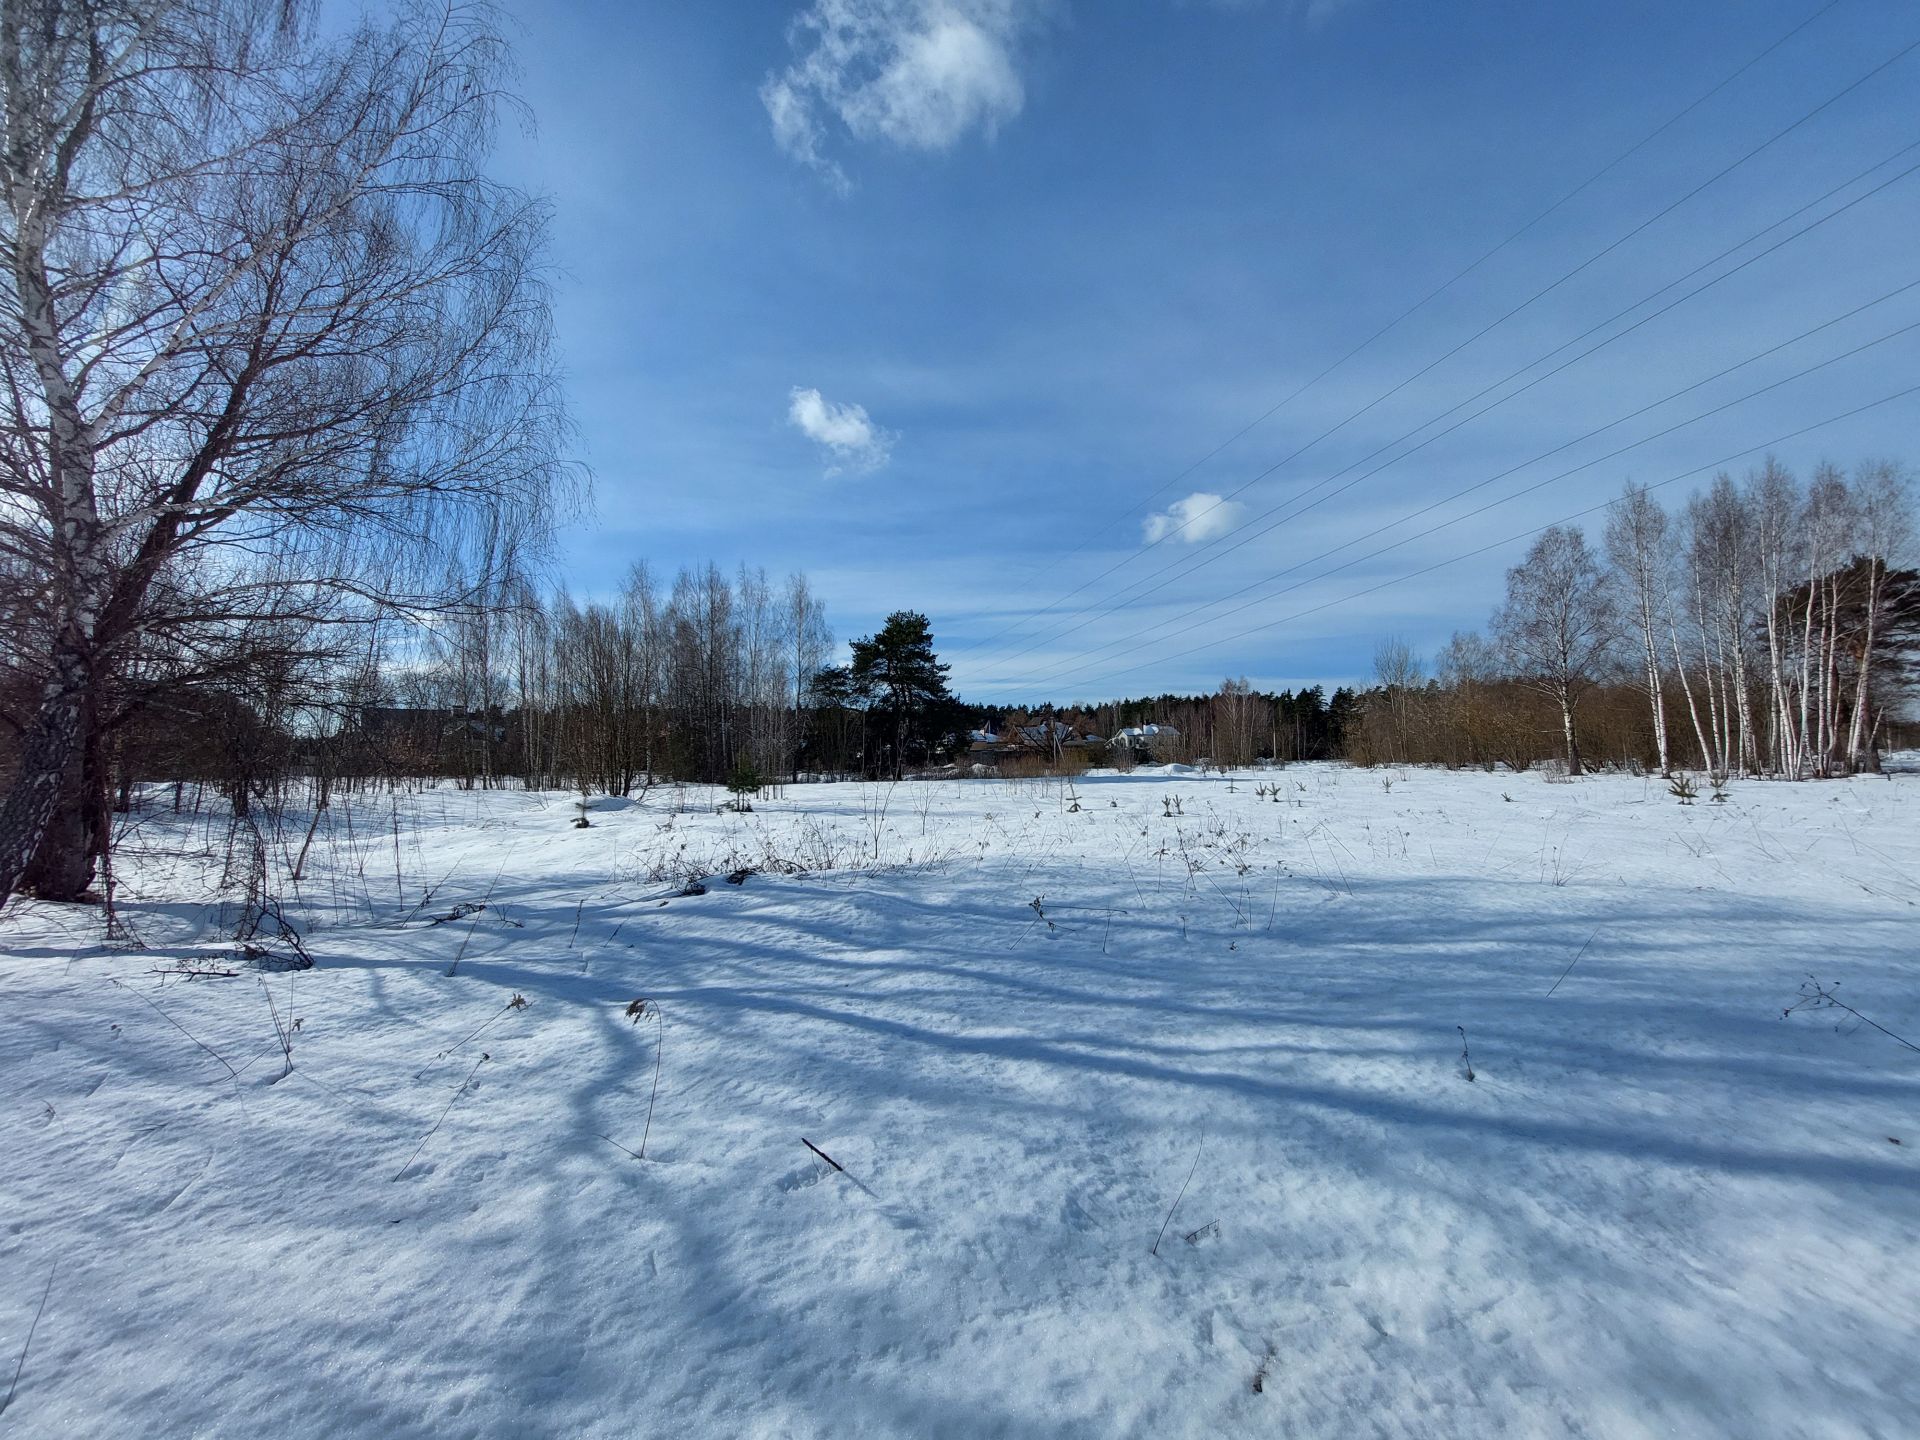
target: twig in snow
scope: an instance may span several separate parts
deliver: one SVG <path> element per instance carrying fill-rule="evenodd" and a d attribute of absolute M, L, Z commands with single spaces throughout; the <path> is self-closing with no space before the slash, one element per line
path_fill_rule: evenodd
<path fill-rule="evenodd" d="M 462 941 L 454 959 L 444 972 L 447 976 L 451 977 L 457 974 L 459 966 L 476 927 L 478 923 L 477 915 L 486 909 L 485 905 L 476 907 L 472 913 L 475 917 Z"/>
<path fill-rule="evenodd" d="M 215 1059 L 225 1067 L 233 1078 L 238 1078 L 238 1073 L 225 1058 L 194 1036 L 182 1025 L 149 998 L 132 989 L 117 979 L 112 979 L 111 983 L 129 992 L 153 1009 L 196 1045 Z"/>
<path fill-rule="evenodd" d="M 833 1169 L 842 1173 L 846 1173 L 844 1169 L 840 1164 L 805 1137 L 801 1137 L 803 1143 L 807 1148 L 829 1164 Z"/>
<path fill-rule="evenodd" d="M 292 973 L 289 971 L 289 1013 L 286 1021 L 282 1021 L 264 978 L 257 977 L 263 994 L 267 1000 L 279 1045 L 283 1053 L 284 1067 L 281 1078 L 292 1072 L 294 1068 L 291 1057 L 292 1049 L 292 1035 L 300 1028 L 301 1020 L 292 1014 Z"/>
<path fill-rule="evenodd" d="M 866 1184 L 805 1137 L 800 1137 L 807 1148 L 820 1158 L 824 1160 L 837 1172 L 843 1175 L 845 1179 L 871 1198 L 876 1200 L 880 1198 Z"/>
<path fill-rule="evenodd" d="M 470 1084 L 480 1065 L 490 1060 L 490 1053 L 484 1053 L 474 1064 L 467 1077 L 463 1080 L 450 1099 L 433 1126 L 421 1140 L 413 1153 L 393 1178 L 395 1182 L 402 1177 L 411 1166 L 428 1141 L 441 1125 L 460 1095 L 464 1093 Z"/>
<path fill-rule="evenodd" d="M 1550 997 L 1567 976 L 1582 957 L 1598 933 L 1597 928 L 1588 938 L 1558 979 L 1546 994 Z"/>
<path fill-rule="evenodd" d="M 1153 1245 L 1150 1249 L 1150 1254 L 1157 1256 L 1157 1249 L 1176 1210 L 1190 1183 L 1203 1151 L 1206 1137 L 1203 1133 L 1188 1175 L 1169 1210 Z"/>
<path fill-rule="evenodd" d="M 656 1042 L 656 1071 L 640 1153 L 636 1158 L 644 1159 L 646 1146 L 658 1093 L 664 1044 L 664 1018 L 659 1006 L 642 997 L 630 1002 L 624 1012 L 631 1024 L 638 1025 L 643 1018 L 650 1014 L 655 1018 L 657 1031 Z"/>
<path fill-rule="evenodd" d="M 1837 998 L 1838 981 L 1830 986 L 1824 986 L 1810 974 L 1800 987 L 1801 999 L 1783 1010 L 1783 1019 L 1801 1008 L 1818 1009 L 1838 1008 L 1911 1050 L 1920 1051 L 1920 1046 L 1879 1024 Z"/>
<path fill-rule="evenodd" d="M 1254 1393 L 1263 1393 L 1264 1385 L 1272 1363 L 1276 1355 L 1276 1347 L 1269 1341 L 1259 1367 L 1256 1371 L 1252 1383 L 1252 1389 Z"/>
<path fill-rule="evenodd" d="M 484 1022 L 457 1042 L 437 1053 L 432 1061 L 415 1074 L 414 1079 L 418 1081 L 431 1071 L 439 1062 L 458 1051 L 509 1012 L 525 1009 L 531 1003 L 516 991 L 510 1000 Z"/>
<path fill-rule="evenodd" d="M 8 1390 L 4 1400 L 0 1400 L 0 1414 L 4 1413 L 13 1401 L 35 1331 L 46 1307 L 58 1268 L 59 1260 L 55 1260 L 39 1306 L 31 1323 Z"/>
<path fill-rule="evenodd" d="M 599 1137 L 637 1160 L 643 1159 L 644 1157 L 629 1149 L 602 1132 L 593 1132 Z"/>
<path fill-rule="evenodd" d="M 1465 1078 L 1470 1082 L 1474 1081 L 1476 1077 L 1471 1061 L 1467 1041 L 1466 1033 L 1461 1025 L 1455 1027 L 1462 1036 L 1463 1042 L 1462 1056 L 1465 1067 Z"/>
<path fill-rule="evenodd" d="M 403 903 L 404 893 L 404 884 L 402 870 L 400 827 L 398 812 L 398 797 L 397 792 L 392 798 L 392 826 L 396 889 L 396 904 Z"/>

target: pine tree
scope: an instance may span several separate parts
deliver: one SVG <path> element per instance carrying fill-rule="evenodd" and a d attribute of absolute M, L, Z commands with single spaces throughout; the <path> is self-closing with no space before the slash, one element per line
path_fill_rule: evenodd
<path fill-rule="evenodd" d="M 937 661 L 928 617 L 909 610 L 892 613 L 878 634 L 853 641 L 850 678 L 854 687 L 872 697 L 872 706 L 890 720 L 893 736 L 891 767 L 896 779 L 903 773 L 905 748 L 911 738 L 931 746 L 938 737 L 929 734 L 957 705 L 947 686 L 948 666 Z"/>

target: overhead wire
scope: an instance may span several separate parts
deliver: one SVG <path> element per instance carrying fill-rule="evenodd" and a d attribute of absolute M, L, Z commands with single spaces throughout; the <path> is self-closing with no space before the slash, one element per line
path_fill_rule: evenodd
<path fill-rule="evenodd" d="M 1264 479 L 1406 388 L 1562 286 L 1775 145 L 1920 47 L 1920 38 L 1905 45 L 1651 215 L 1430 362 L 1234 489 L 1203 511 L 1190 516 L 1038 610 L 980 641 L 962 642 L 950 651 L 957 656 L 990 644 L 1045 614 L 1183 531 L 1260 480 Z"/>
<path fill-rule="evenodd" d="M 1920 164 L 1911 165 L 1595 344 L 1343 484 L 1309 499 L 1318 491 L 1549 360 L 1750 245 L 1780 227 L 1920 147 L 1917 140 L 1724 250 L 1585 330 L 1313 484 L 1204 543 L 1203 547 L 1064 617 L 1085 619 L 1036 637 L 1023 647 L 987 657 L 1005 663 L 1060 639 L 1192 575 L 1304 513 L 1349 490 L 1595 354 L 1920 171 Z"/>
<path fill-rule="evenodd" d="M 1499 506 L 1622 456 L 1644 445 L 1669 436 L 1872 349 L 1920 329 L 1920 320 L 1916 320 L 1867 341 L 1862 342 L 1786 376 L 1661 429 L 1621 447 L 1519 488 L 1501 497 L 1312 576 L 1283 587 L 1272 594 L 1257 596 L 1210 618 L 1207 623 L 1212 624 L 1259 604 L 1264 604 L 1302 587 L 1483 514 Z M 1500 474 L 1478 482 L 1406 515 L 1258 581 L 1236 593 L 1267 584 L 1370 538 L 1383 534 L 1417 517 L 1538 462 L 1545 455 L 1535 457 Z M 1778 350 L 1895 297 L 1920 287 L 1920 280 L 1902 286 L 1882 297 L 1806 332 L 1725 370 L 1641 408 L 1636 415 L 1669 402 L 1680 395 L 1720 378 L 1767 354 Z M 1148 631 L 1127 637 L 1124 641 L 1110 643 L 1075 658 L 1087 662 L 1061 670 L 1052 670 L 1045 679 L 1056 682 L 1099 668 L 1098 656 L 1121 645 L 1136 647 L 1142 643 L 1164 644 L 1178 637 L 1165 636 L 1149 641 L 1145 639 L 1147 632 L 1175 623 L 1170 620 L 1148 627 Z M 1578 443 L 1634 416 L 1630 414 L 1568 444 Z M 1545 453 L 1551 454 L 1568 447 L 1564 445 Z"/>
<path fill-rule="evenodd" d="M 1394 576 L 1370 586 L 1209 641 L 1202 650 L 1217 648 L 1338 606 L 1539 535 L 1550 529 L 1603 511 L 1613 502 L 1609 500 L 1590 505 L 1545 524 L 1510 534 L 1426 566 Z M 1757 456 L 1788 442 L 1911 397 L 1920 396 L 1920 385 L 1913 385 L 1769 439 L 1645 486 L 1649 492 L 1723 469 L 1739 461 Z M 1121 669 L 1102 672 L 1108 678 L 1129 674 L 1164 662 L 1163 656 Z"/>
<path fill-rule="evenodd" d="M 1133 499 L 1121 513 L 1126 517 L 1188 478 L 1225 450 L 1320 383 L 1541 224 L 1758 65 L 1846 0 L 1827 0 L 1708 89 L 1615 156 L 1488 249 L 1411 304 L 1310 378 L 1155 489 Z M 1065 553 L 1069 556 L 1085 548 L 1092 537 L 1106 533 L 1116 521 L 1111 521 L 1091 531 Z M 1026 574 L 1023 580 L 1058 565 L 1060 557 L 1051 556 Z"/>

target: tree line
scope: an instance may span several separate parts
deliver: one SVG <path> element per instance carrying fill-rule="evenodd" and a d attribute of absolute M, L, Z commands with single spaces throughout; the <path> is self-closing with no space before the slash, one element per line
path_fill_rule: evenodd
<path fill-rule="evenodd" d="M 1911 567 L 1915 505 L 1906 473 L 1893 461 L 1865 461 L 1849 473 L 1823 462 L 1805 482 L 1771 458 L 1738 481 L 1724 473 L 1672 513 L 1645 488 L 1630 484 L 1609 508 L 1598 548 L 1575 526 L 1549 526 L 1507 576 L 1506 594 L 1485 632 L 1457 632 L 1435 658 L 1433 671 L 1401 640 L 1383 642 L 1349 753 L 1361 760 L 1525 765 L 1553 757 L 1576 775 L 1592 762 L 1798 778 L 1839 775 L 1877 768 L 1881 752 L 1904 728 L 1920 666 L 1920 572 Z"/>
<path fill-rule="evenodd" d="M 524 590 L 499 610 L 467 613 L 433 637 L 433 655 L 421 664 L 393 666 L 368 688 L 328 744 L 334 762 L 360 774 L 437 775 L 480 785 L 504 783 L 626 795 L 659 781 L 784 783 L 804 776 L 894 775 L 950 759 L 965 742 L 967 711 L 951 693 L 925 615 L 897 611 L 872 635 L 852 640 L 845 664 L 831 664 L 836 646 L 823 604 L 802 572 L 775 585 L 761 569 L 741 566 L 732 578 L 710 563 L 682 570 L 664 591 L 644 564 L 634 566 L 615 601 L 578 603 L 562 593 L 543 600 Z"/>
<path fill-rule="evenodd" d="M 487 786 L 511 778 L 529 786 L 627 794 L 657 778 L 719 780 L 742 768 L 776 780 L 793 776 L 807 740 L 807 677 L 826 663 L 832 642 L 823 604 L 802 572 L 775 584 L 762 569 L 741 565 L 732 577 L 712 563 L 683 569 L 663 588 L 645 564 L 632 567 L 616 599 L 578 602 L 563 593 L 542 600 L 524 585 L 501 608 L 467 614 L 433 640 L 430 662 L 393 674 L 382 697 L 400 701 L 399 710 L 367 706 L 348 716 L 343 745 L 360 743 L 381 766 L 444 774 Z M 438 727 L 439 745 L 420 743 L 421 724 Z"/>
<path fill-rule="evenodd" d="M 975 708 L 969 711 L 971 725 L 997 735 L 1016 736 L 1053 722 L 1103 743 L 1077 747 L 1081 764 L 1129 764 L 1141 758 L 1183 763 L 1206 760 L 1225 766 L 1247 766 L 1266 759 L 1279 762 L 1336 759 L 1345 755 L 1348 731 L 1359 721 L 1360 697 L 1354 689 L 1339 686 L 1331 694 L 1321 685 L 1292 690 L 1262 691 L 1242 677 L 1224 680 L 1217 691 L 1204 694 L 1175 694 L 1059 705 Z M 1118 743 L 1116 737 L 1152 727 L 1153 734 L 1141 736 L 1138 744 Z"/>

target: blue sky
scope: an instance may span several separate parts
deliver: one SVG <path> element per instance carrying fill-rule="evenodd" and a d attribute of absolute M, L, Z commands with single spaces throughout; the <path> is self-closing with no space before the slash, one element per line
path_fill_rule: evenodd
<path fill-rule="evenodd" d="M 596 510 L 563 536 L 564 578 L 577 595 L 607 593 L 634 559 L 807 570 L 844 640 L 902 607 L 928 612 L 962 694 L 981 700 L 1094 698 L 1213 686 L 1228 673 L 1274 687 L 1363 677 L 1377 639 L 1394 632 L 1430 654 L 1453 629 L 1481 625 L 1528 530 L 1610 498 L 1625 479 L 1660 482 L 1920 382 L 1920 329 L 1656 438 L 1649 437 L 1920 319 L 1920 262 L 1920 174 L 1905 178 L 1396 463 L 1376 466 L 1919 161 L 1920 74 L 1916 49 L 1608 254 L 1594 256 L 1917 39 L 1920 13 L 1892 0 L 1839 0 L 1764 60 L 1429 304 L 1203 463 L 1210 452 L 1817 11 L 1825 0 L 1610 4 L 1091 0 L 735 0 L 722 4 L 508 0 L 536 131 L 505 144 L 500 168 L 554 202 L 559 335 Z M 1920 397 L 1907 397 L 1776 447 L 1790 465 L 1916 453 Z M 1885 159 L 1889 164 L 1686 281 L 1680 277 Z M 1537 490 L 1375 557 L 1368 552 L 1542 480 Z M 1632 413 L 1863 305 L 1865 310 L 1628 420 Z M 1580 273 L 1423 375 L 1426 366 L 1587 260 Z M 1474 494 L 1370 539 L 1369 533 L 1483 480 Z M 1555 349 L 1671 284 L 1674 289 L 1557 354 Z M 1552 355 L 1463 411 L 1449 408 Z"/>

